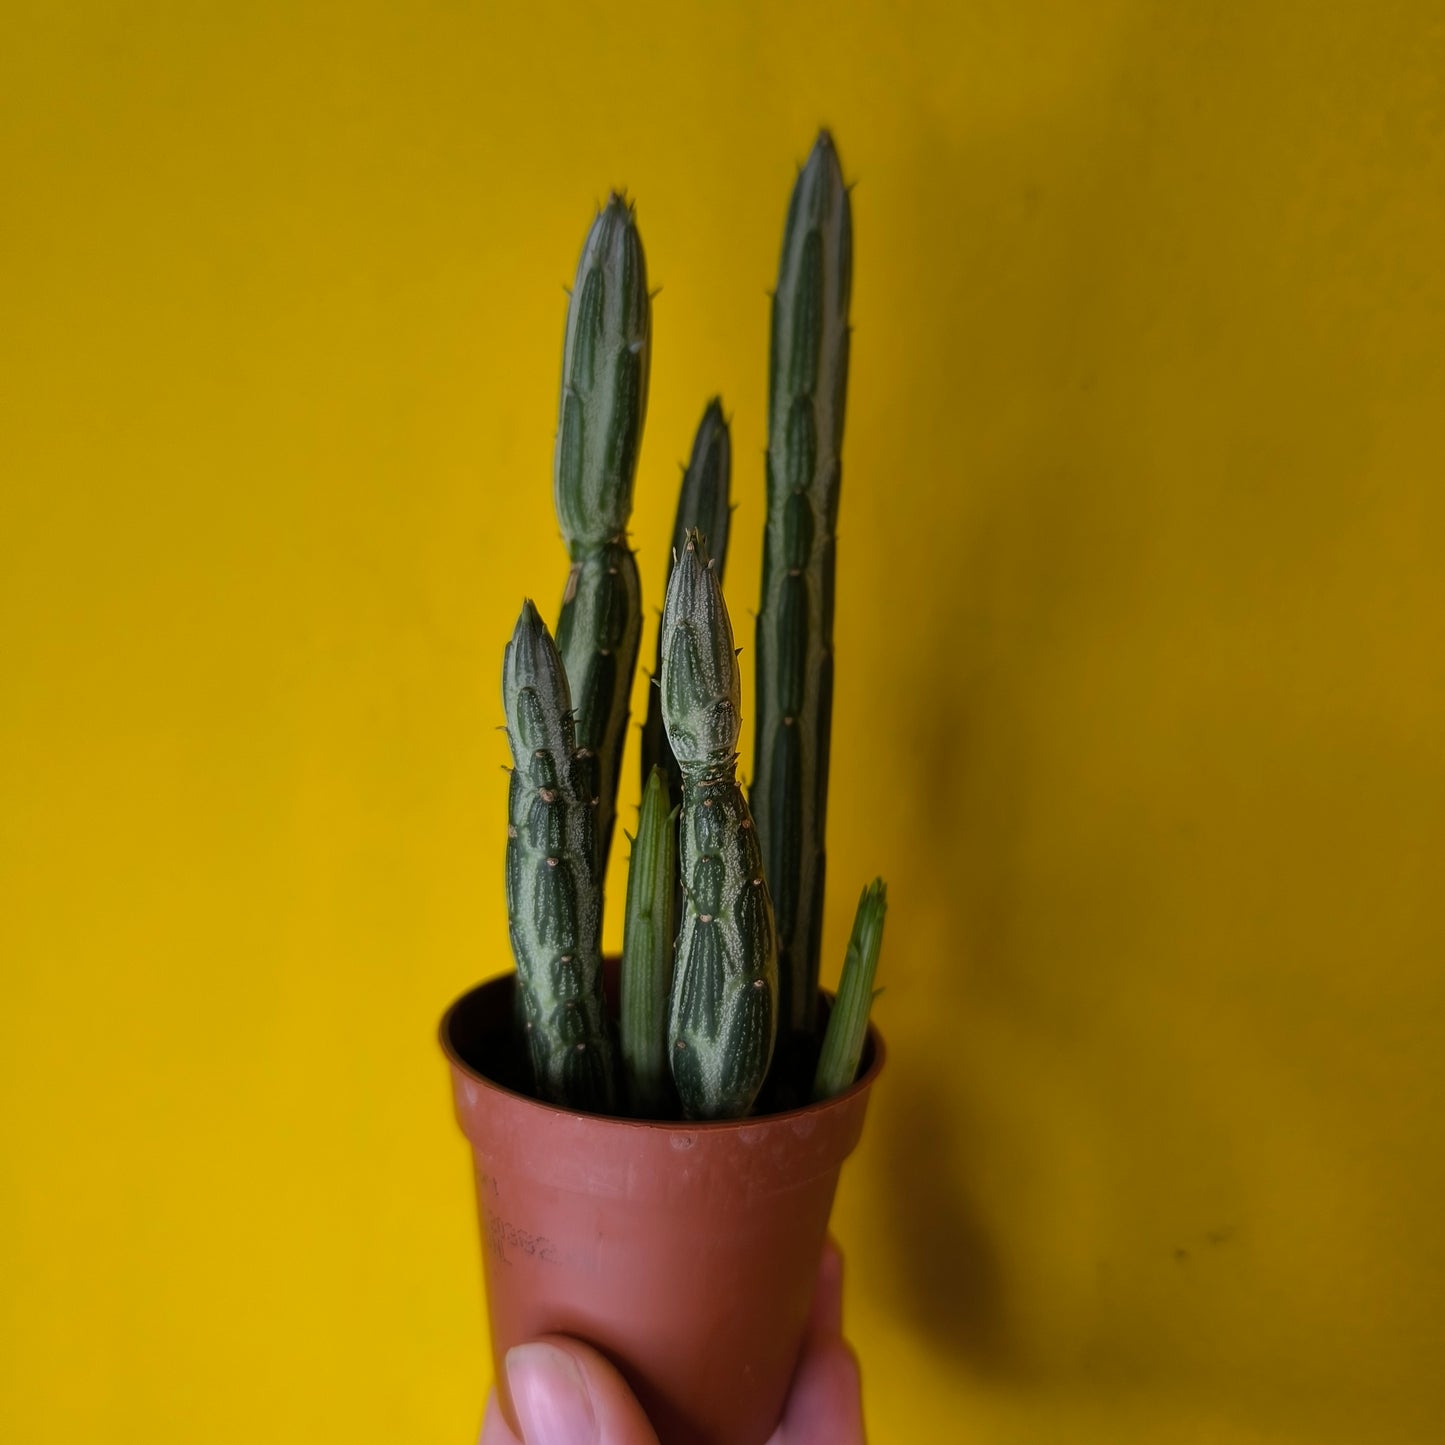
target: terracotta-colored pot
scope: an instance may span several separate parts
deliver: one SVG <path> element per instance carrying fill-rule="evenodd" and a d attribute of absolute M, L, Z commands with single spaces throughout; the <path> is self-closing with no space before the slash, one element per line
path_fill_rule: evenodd
<path fill-rule="evenodd" d="M 859 1081 L 841 1096 L 795 1111 L 721 1123 L 645 1122 L 576 1113 L 549 1106 L 506 1086 L 514 1074 L 512 975 L 481 985 L 456 1001 L 441 1021 L 441 1043 L 450 1063 L 457 1117 L 473 1148 L 496 1382 L 503 1414 L 518 1429 L 502 1363 L 509 1348 L 548 1332 L 576 1336 L 598 1347 L 619 1367 L 655 1424 L 663 1445 L 762 1445 L 776 1426 L 803 1340 L 815 1276 L 841 1165 L 859 1140 L 870 1090 L 885 1060 L 882 1040 L 871 1030 Z"/>

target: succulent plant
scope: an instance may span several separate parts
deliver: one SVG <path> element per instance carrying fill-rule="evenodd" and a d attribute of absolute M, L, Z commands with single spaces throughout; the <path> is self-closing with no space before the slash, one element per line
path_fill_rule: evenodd
<path fill-rule="evenodd" d="M 813 1099 L 829 1098 L 847 1088 L 856 1077 L 866 1037 L 868 1019 L 874 997 L 874 984 L 886 910 L 886 887 L 881 879 L 876 879 L 864 889 L 858 905 L 837 993 L 824 1038 L 813 1084 Z"/>
<path fill-rule="evenodd" d="M 724 580 L 730 516 L 731 446 L 730 432 L 719 397 L 710 400 L 695 435 L 689 462 L 684 470 L 666 574 L 669 581 L 676 558 L 682 554 L 688 532 L 696 530 L 703 536 L 720 583 Z M 681 778 L 663 726 L 660 685 L 648 690 L 649 704 L 642 738 L 642 767 L 644 784 L 655 766 L 664 768 L 670 795 L 681 796 Z M 659 628 L 654 683 L 660 683 L 663 639 Z"/>
<path fill-rule="evenodd" d="M 597 838 L 599 875 L 605 875 L 615 817 L 617 791 L 641 627 L 640 583 L 635 559 L 626 539 L 649 384 L 651 327 L 645 260 L 632 206 L 614 193 L 591 227 L 579 263 L 567 311 L 558 424 L 554 455 L 554 496 L 557 515 L 572 563 L 558 620 L 557 639 L 575 705 L 578 744 L 597 758 Z"/>
<path fill-rule="evenodd" d="M 672 978 L 675 929 L 677 810 L 672 807 L 664 772 L 655 766 L 644 787 L 638 826 L 629 863 L 620 992 L 620 1040 L 627 1099 L 635 1116 L 656 1118 L 668 1112 L 671 1094 L 667 1041 L 667 1020 Z"/>
<path fill-rule="evenodd" d="M 776 1034 L 777 972 L 773 914 L 752 817 L 736 776 L 741 687 L 734 638 L 720 586 L 698 532 L 689 534 L 670 578 L 662 620 L 662 701 L 664 722 L 684 785 L 679 850 L 686 903 L 677 943 L 668 1032 L 673 1075 L 685 1115 L 696 1119 L 736 1117 L 748 1113 L 767 1075 Z"/>
<path fill-rule="evenodd" d="M 848 370 L 852 240 L 850 202 L 831 137 L 823 131 L 797 180 L 790 203 L 772 312 L 767 471 L 767 505 L 761 605 L 756 629 L 758 708 L 752 797 L 777 916 L 783 1025 L 802 1035 L 812 1032 L 817 996 L 826 861 L 825 838 L 833 682 L 833 625 L 840 462 Z"/>
<path fill-rule="evenodd" d="M 839 469 L 848 361 L 852 223 L 836 151 L 823 131 L 793 190 L 773 307 L 762 610 L 758 618 L 756 773 L 749 799 L 737 780 L 742 684 L 721 580 L 730 524 L 731 436 L 718 399 L 707 406 L 683 477 L 643 745 L 644 791 L 629 869 L 617 1035 L 606 1011 L 600 953 L 602 896 L 641 620 L 640 579 L 626 538 L 650 375 L 650 306 L 634 209 L 615 193 L 589 229 L 568 308 L 554 472 L 555 507 L 572 562 L 554 641 L 528 601 L 505 652 L 504 697 L 512 756 L 507 854 L 508 923 L 518 971 L 518 1015 L 538 1095 L 569 1108 L 614 1112 L 622 1101 L 639 1117 L 730 1118 L 848 1087 L 861 1059 L 886 904 L 881 880 L 865 889 L 825 1039 L 816 1030 L 833 666 L 832 633 Z"/>
<path fill-rule="evenodd" d="M 610 1111 L 615 1100 L 613 1048 L 603 1001 L 600 947 L 601 889 L 595 834 L 595 758 L 577 747 L 567 678 L 554 642 L 532 603 L 526 601 L 504 655 L 503 688 L 507 735 L 513 759 L 509 790 L 506 889 L 510 937 L 518 971 L 523 1021 L 536 1090 L 548 1101 L 590 1111 Z"/>

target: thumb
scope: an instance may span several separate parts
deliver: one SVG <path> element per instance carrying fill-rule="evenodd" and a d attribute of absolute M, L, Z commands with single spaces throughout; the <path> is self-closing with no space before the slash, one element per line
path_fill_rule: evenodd
<path fill-rule="evenodd" d="M 593 1348 L 564 1336 L 552 1336 L 511 1349 L 505 1359 L 507 1382 L 525 1445 L 658 1445 L 657 1436 L 632 1393 L 614 1366 Z"/>

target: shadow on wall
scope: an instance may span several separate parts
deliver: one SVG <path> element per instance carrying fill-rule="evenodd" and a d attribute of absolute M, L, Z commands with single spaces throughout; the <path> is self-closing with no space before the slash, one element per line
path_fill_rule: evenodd
<path fill-rule="evenodd" d="M 1014 859 L 1023 806 L 1021 782 L 1027 754 L 1004 680 L 958 686 L 953 698 L 914 715 L 898 737 L 898 746 L 916 755 L 950 759 L 911 800 L 906 815 L 908 873 L 889 921 L 892 1009 L 906 1043 L 893 1049 L 870 1129 L 876 1130 L 883 1165 L 873 1175 L 894 1256 L 887 1271 L 901 1309 L 940 1356 L 979 1374 L 1000 1377 L 1026 1373 L 1029 1353 L 1012 1334 L 1005 1268 L 980 1176 L 997 1147 L 997 1126 L 988 1129 L 987 1074 L 968 1058 L 982 999 L 1006 998 L 1017 959 L 1016 921 L 1025 900 Z"/>
<path fill-rule="evenodd" d="M 890 333 L 881 344 L 899 365 L 880 366 L 874 395 L 857 390 L 867 420 L 854 432 L 850 479 L 858 499 L 866 474 L 920 478 L 915 495 L 861 499 L 859 525 L 878 535 L 860 592 L 889 598 L 890 620 L 870 629 L 859 675 L 890 678 L 888 689 L 868 694 L 870 752 L 910 760 L 890 847 L 889 1011 L 906 1043 L 894 1048 L 873 1121 L 884 1166 L 871 1177 L 895 1256 L 888 1267 L 903 1309 L 944 1358 L 986 1375 L 1026 1374 L 1032 1352 L 1011 1330 L 1006 1266 L 983 1203 L 983 1151 L 999 1143 L 986 1075 L 968 1059 L 967 1019 L 976 1030 L 981 1001 L 1024 1033 L 1057 965 L 1021 936 L 1037 900 L 1024 857 L 1038 828 L 1039 741 L 1061 725 L 1047 679 L 1130 613 L 1139 576 L 1141 470 L 1096 397 L 1099 337 L 1110 324 L 1106 283 L 1114 271 L 1106 213 L 1079 191 L 1054 194 L 1061 168 L 1087 171 L 1094 136 L 1063 137 L 1068 117 L 1057 116 L 1028 135 L 995 138 L 987 155 L 937 138 L 912 160 L 917 173 L 951 181 L 911 191 L 909 225 L 924 252 L 930 234 L 960 238 L 955 266 L 888 302 Z M 940 418 L 940 426 L 901 433 L 886 421 L 896 413 Z"/>
<path fill-rule="evenodd" d="M 904 1296 L 903 1304 L 922 1336 L 936 1343 L 938 1353 L 979 1373 L 994 1375 L 1013 1373 L 999 1263 L 983 1219 L 971 1197 L 969 1132 L 938 1073 L 895 1055 L 890 1056 L 887 1086 L 872 1124 L 882 1138 L 882 1177 L 890 1182 L 886 1205 L 894 1223 L 887 1235 L 897 1248 L 894 1276 Z"/>

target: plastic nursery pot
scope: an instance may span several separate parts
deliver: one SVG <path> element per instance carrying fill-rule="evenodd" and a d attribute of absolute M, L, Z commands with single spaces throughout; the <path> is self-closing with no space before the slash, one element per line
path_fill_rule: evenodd
<path fill-rule="evenodd" d="M 441 1022 L 440 1041 L 450 1063 L 457 1117 L 473 1149 L 495 1375 L 503 1415 L 519 1434 L 502 1361 L 510 1347 L 553 1332 L 578 1337 L 601 1349 L 626 1377 L 666 1445 L 763 1445 L 777 1425 L 805 1332 L 816 1272 L 842 1162 L 858 1144 L 871 1087 L 885 1061 L 882 1040 L 871 1028 L 859 1080 L 841 1096 L 798 1110 L 724 1123 L 646 1122 L 577 1113 L 545 1105 L 507 1085 L 517 1077 L 512 975 L 483 984 L 455 1001 Z"/>

